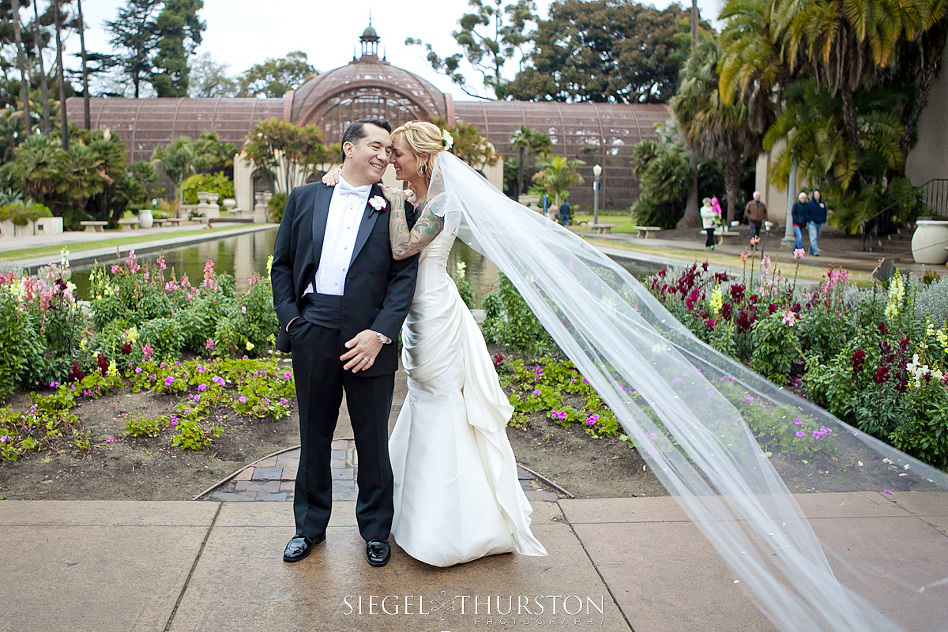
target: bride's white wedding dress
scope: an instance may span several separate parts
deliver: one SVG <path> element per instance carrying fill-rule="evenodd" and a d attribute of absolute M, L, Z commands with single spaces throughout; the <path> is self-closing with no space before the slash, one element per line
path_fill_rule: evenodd
<path fill-rule="evenodd" d="M 408 375 L 408 392 L 389 442 L 393 470 L 395 511 L 392 531 L 396 542 L 411 556 L 430 565 L 444 567 L 495 554 L 515 551 L 527 555 L 546 555 L 546 551 L 530 530 L 530 505 L 520 485 L 514 455 L 504 430 L 513 411 L 500 385 L 480 331 L 445 267 L 456 235 L 444 231 L 421 251 L 414 300 L 402 331 L 402 360 Z"/>

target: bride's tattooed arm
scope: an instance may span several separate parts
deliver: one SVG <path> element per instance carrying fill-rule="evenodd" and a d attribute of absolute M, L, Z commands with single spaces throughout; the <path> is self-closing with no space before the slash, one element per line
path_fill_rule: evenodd
<path fill-rule="evenodd" d="M 390 218 L 390 234 L 393 256 L 396 260 L 405 259 L 419 252 L 433 240 L 443 230 L 443 218 L 437 216 L 426 207 L 423 207 L 423 211 L 411 230 L 408 229 L 404 198 L 397 194 L 392 196 Z"/>

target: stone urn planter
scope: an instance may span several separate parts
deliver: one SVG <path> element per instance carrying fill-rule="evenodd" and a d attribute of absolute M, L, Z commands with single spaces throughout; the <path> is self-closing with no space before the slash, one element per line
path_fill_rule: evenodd
<path fill-rule="evenodd" d="M 913 256 L 916 263 L 940 265 L 948 262 L 948 220 L 916 220 L 916 228 L 911 242 Z"/>
<path fill-rule="evenodd" d="M 138 211 L 139 226 L 144 229 L 153 227 L 154 222 L 152 212 L 150 209 L 143 209 Z"/>

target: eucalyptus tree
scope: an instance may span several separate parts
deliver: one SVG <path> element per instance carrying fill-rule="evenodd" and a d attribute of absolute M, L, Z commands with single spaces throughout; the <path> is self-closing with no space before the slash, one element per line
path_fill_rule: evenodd
<path fill-rule="evenodd" d="M 21 96 L 23 111 L 24 130 L 27 137 L 31 136 L 31 126 L 29 100 L 30 72 L 21 34 L 20 7 L 19 0 L 12 0 L 12 19 L 18 63 L 21 75 Z"/>

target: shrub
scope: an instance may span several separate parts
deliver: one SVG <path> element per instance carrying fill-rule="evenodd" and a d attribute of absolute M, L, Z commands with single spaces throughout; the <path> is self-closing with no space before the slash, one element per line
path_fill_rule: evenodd
<path fill-rule="evenodd" d="M 268 210 L 268 214 L 270 218 L 279 223 L 282 219 L 286 204 L 288 200 L 288 195 L 285 193 L 276 193 L 267 201 Z"/>
<path fill-rule="evenodd" d="M 233 198 L 235 193 L 234 184 L 232 179 L 227 177 L 224 173 L 219 172 L 212 174 L 194 174 L 183 181 L 183 195 L 185 203 L 190 204 L 198 204 L 198 192 L 205 191 L 219 194 L 219 203 L 228 198 Z"/>
<path fill-rule="evenodd" d="M 498 280 L 498 288 L 484 296 L 483 305 L 485 316 L 482 328 L 486 340 L 506 345 L 519 353 L 538 355 L 558 350 L 555 344 L 517 290 L 505 275 L 500 274 Z"/>

